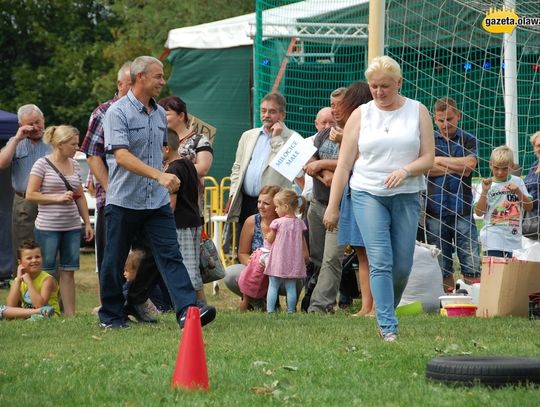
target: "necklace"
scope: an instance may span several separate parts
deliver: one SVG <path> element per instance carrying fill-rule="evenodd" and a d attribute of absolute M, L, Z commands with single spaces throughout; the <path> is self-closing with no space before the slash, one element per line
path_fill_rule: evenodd
<path fill-rule="evenodd" d="M 387 116 L 385 120 L 384 118 L 383 124 L 384 132 L 388 134 L 390 129 L 391 123 L 390 123 L 394 117 L 395 115 L 395 111 L 392 111 L 392 112 L 386 115 Z"/>

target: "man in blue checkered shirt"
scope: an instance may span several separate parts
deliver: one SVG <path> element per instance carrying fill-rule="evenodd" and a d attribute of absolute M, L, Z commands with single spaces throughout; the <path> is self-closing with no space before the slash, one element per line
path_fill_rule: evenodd
<path fill-rule="evenodd" d="M 106 112 L 112 104 L 127 94 L 131 85 L 130 69 L 131 61 L 125 63 L 118 72 L 117 79 L 117 92 L 114 97 L 98 106 L 92 113 L 89 120 L 88 129 L 81 147 L 81 151 L 87 154 L 87 161 L 92 174 L 96 180 L 95 184 L 96 198 L 95 229 L 95 243 L 97 266 L 98 271 L 100 270 L 105 244 L 105 227 L 104 216 L 105 200 L 108 183 L 108 169 L 105 162 L 103 121 Z"/>
<path fill-rule="evenodd" d="M 132 87 L 126 96 L 114 103 L 106 112 L 104 123 L 105 149 L 109 173 L 105 212 L 106 222 L 106 246 L 100 274 L 100 285 L 101 307 L 98 313 L 102 328 L 127 328 L 124 312 L 124 297 L 122 291 L 124 266 L 133 236 L 141 229 L 148 239 L 158 268 L 168 289 L 173 302 L 180 327 L 184 326 L 188 307 L 196 305 L 196 295 L 179 251 L 173 214 L 169 202 L 169 194 L 178 191 L 180 181 L 176 176 L 162 171 L 162 147 L 167 143 L 167 124 L 165 112 L 155 101 L 165 83 L 162 63 L 154 57 L 142 56 L 135 59 L 130 67 Z M 200 319 L 203 326 L 215 319 L 216 309 L 210 306 L 200 306 Z"/>
<path fill-rule="evenodd" d="M 472 174 L 477 165 L 477 140 L 473 135 L 458 128 L 458 123 L 461 118 L 461 114 L 456 103 L 452 98 L 446 97 L 436 101 L 434 110 L 435 122 L 438 129 L 435 133 L 435 162 L 428 174 L 428 186 L 426 208 L 426 236 L 428 243 L 436 245 L 442 252 L 439 258 L 443 275 L 443 285 L 445 290 L 454 290 L 453 252 L 456 248 L 462 275 L 469 280 L 478 278 L 480 270 L 480 264 L 478 234 L 473 214 Z"/>

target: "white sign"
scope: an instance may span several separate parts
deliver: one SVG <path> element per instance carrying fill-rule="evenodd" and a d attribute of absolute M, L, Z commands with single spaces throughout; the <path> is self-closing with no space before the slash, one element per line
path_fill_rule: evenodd
<path fill-rule="evenodd" d="M 304 166 L 317 150 L 310 141 L 303 139 L 299 134 L 293 134 L 282 147 L 278 152 L 269 165 L 291 182 L 296 178 Z"/>

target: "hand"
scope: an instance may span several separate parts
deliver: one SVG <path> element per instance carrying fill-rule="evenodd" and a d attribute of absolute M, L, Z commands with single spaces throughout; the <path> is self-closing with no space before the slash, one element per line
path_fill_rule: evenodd
<path fill-rule="evenodd" d="M 395 170 L 387 176 L 387 177 L 384 182 L 384 186 L 387 188 L 394 188 L 398 186 L 407 178 L 408 174 L 406 170 L 402 168 Z"/>
<path fill-rule="evenodd" d="M 19 264 L 17 268 L 17 272 L 16 277 L 17 278 L 20 280 L 22 279 L 23 274 L 25 274 L 25 269 L 23 265 L 21 264 Z"/>
<path fill-rule="evenodd" d="M 283 123 L 280 121 L 279 121 L 275 123 L 274 124 L 271 128 L 272 137 L 280 136 L 283 130 Z"/>
<path fill-rule="evenodd" d="M 338 127 L 332 127 L 330 131 L 329 138 L 332 141 L 339 144 L 340 143 L 341 143 L 343 136 L 343 129 L 342 129 Z"/>
<path fill-rule="evenodd" d="M 180 186 L 180 181 L 176 175 L 168 173 L 162 172 L 157 180 L 159 184 L 165 187 L 169 192 L 170 193 L 176 193 L 178 190 Z"/>
<path fill-rule="evenodd" d="M 56 201 L 59 203 L 64 204 L 68 204 L 72 202 L 74 202 L 74 196 L 73 191 L 65 191 L 63 194 L 59 195 L 56 196 Z"/>
<path fill-rule="evenodd" d="M 506 187 L 506 188 L 509 192 L 513 192 L 514 193 L 519 194 L 519 187 L 516 185 L 512 183 L 509 183 Z"/>
<path fill-rule="evenodd" d="M 24 126 L 20 126 L 16 133 L 15 138 L 18 142 L 28 137 L 34 130 L 34 126 L 32 125 L 22 125 Z"/>
<path fill-rule="evenodd" d="M 492 184 L 492 178 L 487 178 L 482 180 L 482 195 L 487 195 L 488 192 Z"/>
<path fill-rule="evenodd" d="M 320 177 L 316 177 L 319 178 L 321 180 L 326 187 L 330 188 L 332 183 L 334 172 L 329 170 L 324 170 L 320 172 Z"/>
<path fill-rule="evenodd" d="M 323 218 L 323 223 L 326 229 L 331 232 L 334 231 L 337 226 L 339 217 L 339 212 L 337 208 L 336 209 L 332 208 L 334 207 L 328 206 L 325 211 Z"/>
<path fill-rule="evenodd" d="M 319 166 L 319 161 L 312 161 L 310 162 L 304 166 L 304 172 L 313 177 L 317 175 L 322 169 L 320 165 Z"/>
<path fill-rule="evenodd" d="M 94 236 L 94 232 L 90 224 L 88 223 L 89 224 L 85 224 L 85 239 L 87 242 L 91 241 Z"/>
<path fill-rule="evenodd" d="M 24 273 L 21 278 L 28 286 L 32 281 L 32 279 L 30 275 L 26 273 Z"/>

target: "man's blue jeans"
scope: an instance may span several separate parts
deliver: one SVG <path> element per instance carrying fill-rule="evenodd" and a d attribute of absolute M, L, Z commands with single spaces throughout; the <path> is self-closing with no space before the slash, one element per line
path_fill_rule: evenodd
<path fill-rule="evenodd" d="M 186 307 L 196 304 L 196 295 L 192 285 L 186 268 L 183 263 L 177 240 L 174 219 L 169 204 L 158 209 L 140 210 L 129 209 L 113 205 L 107 205 L 105 209 L 106 223 L 106 246 L 100 274 L 100 285 L 101 307 L 99 313 L 100 321 L 105 324 L 120 325 L 124 323 L 125 319 L 123 310 L 125 301 L 122 291 L 124 266 L 135 232 L 142 229 L 146 235 L 158 268 L 167 287 L 178 316 Z"/>
<path fill-rule="evenodd" d="M 363 191 L 356 191 L 352 190 L 353 212 L 365 243 L 370 269 L 370 282 L 376 308 L 377 323 L 383 333 L 391 332 L 396 333 L 398 322 L 394 312 L 400 301 L 412 268 L 420 206 L 419 193 L 399 194 L 392 196 L 376 196 Z"/>
<path fill-rule="evenodd" d="M 470 278 L 479 276 L 480 270 L 480 253 L 478 241 L 478 234 L 476 225 L 472 215 L 457 215 L 443 216 L 441 219 L 432 217 L 428 214 L 426 214 L 425 224 L 426 228 L 426 237 L 429 244 L 436 245 L 442 252 L 439 258 L 439 263 L 442 269 L 443 277 L 447 277 L 453 274 L 453 256 L 455 246 L 460 264 L 462 274 Z"/>

